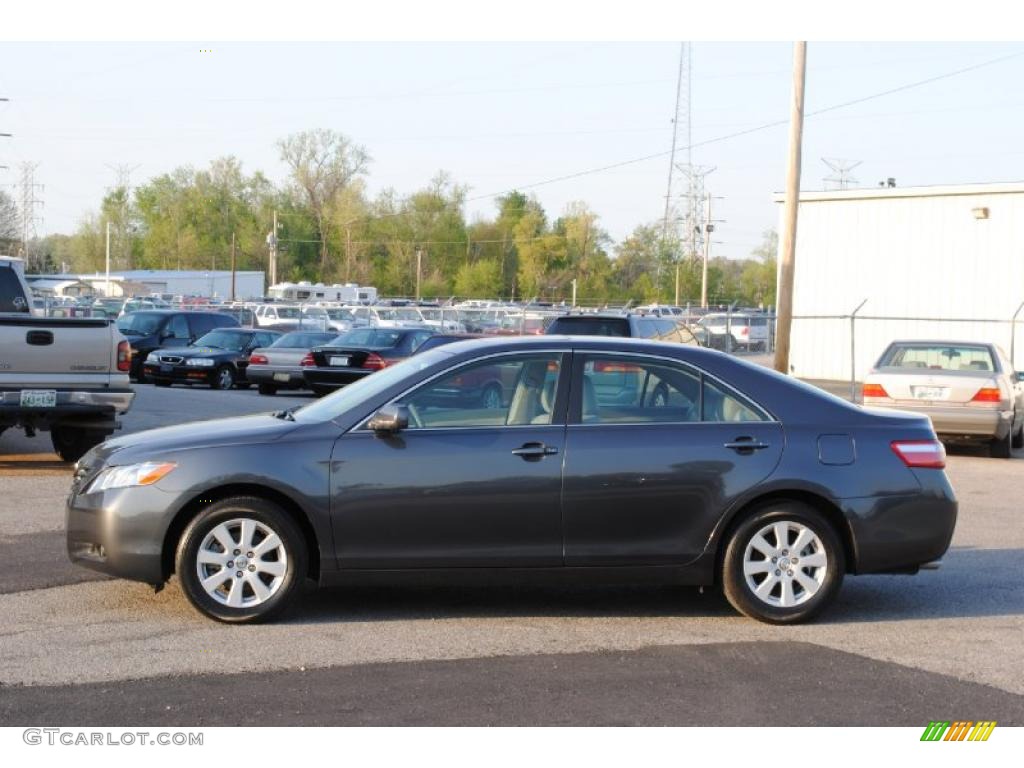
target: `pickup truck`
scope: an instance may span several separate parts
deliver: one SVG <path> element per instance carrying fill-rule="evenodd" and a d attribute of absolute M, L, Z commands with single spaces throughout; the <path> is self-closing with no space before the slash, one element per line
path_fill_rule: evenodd
<path fill-rule="evenodd" d="M 135 392 L 129 387 L 130 344 L 109 320 L 89 318 L 48 318 L 32 315 L 32 295 L 24 278 L 23 261 L 0 255 L 0 433 L 10 427 L 21 427 L 30 438 L 39 430 L 50 432 L 54 450 L 64 461 L 75 461 L 119 428 L 117 416 L 130 409 Z"/>

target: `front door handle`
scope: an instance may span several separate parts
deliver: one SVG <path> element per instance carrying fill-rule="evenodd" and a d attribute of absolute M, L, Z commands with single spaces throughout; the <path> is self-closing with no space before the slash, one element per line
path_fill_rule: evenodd
<path fill-rule="evenodd" d="M 558 448 L 553 446 L 549 446 L 539 443 L 528 443 L 519 448 L 512 451 L 513 455 L 519 456 L 525 459 L 540 458 L 550 455 L 554 455 L 558 453 Z"/>
<path fill-rule="evenodd" d="M 762 450 L 771 447 L 767 442 L 756 441 L 751 437 L 737 437 L 734 441 L 725 443 L 724 447 L 735 451 L 743 455 L 748 455 L 757 450 Z"/>

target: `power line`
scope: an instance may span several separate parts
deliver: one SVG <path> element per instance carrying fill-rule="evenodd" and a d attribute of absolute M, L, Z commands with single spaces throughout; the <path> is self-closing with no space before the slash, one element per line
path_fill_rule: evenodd
<path fill-rule="evenodd" d="M 836 104 L 806 113 L 805 118 L 813 117 L 926 85 L 1010 60 L 1024 55 L 1024 50 L 1016 53 L 1007 55 L 879 92 Z M 499 196 L 509 192 L 535 188 L 632 165 L 650 160 L 667 157 L 671 154 L 671 150 L 651 154 L 598 167 L 572 173 L 525 185 L 520 185 L 513 189 L 468 198 L 465 202 L 473 202 Z M 772 128 L 787 125 L 788 118 L 765 123 L 746 129 L 690 144 L 686 149 L 691 149 L 730 140 Z"/>

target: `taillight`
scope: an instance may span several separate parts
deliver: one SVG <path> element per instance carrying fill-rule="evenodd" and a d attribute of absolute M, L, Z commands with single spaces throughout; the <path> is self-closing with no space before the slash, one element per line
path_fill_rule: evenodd
<path fill-rule="evenodd" d="M 740 330 L 740 335 L 745 336 L 749 335 L 749 327 L 743 326 Z"/>
<path fill-rule="evenodd" d="M 889 398 L 888 394 L 881 384 L 866 383 L 863 387 L 863 398 Z"/>
<path fill-rule="evenodd" d="M 306 367 L 313 366 L 317 366 L 313 356 L 311 352 L 305 355 L 300 361 L 300 366 Z"/>
<path fill-rule="evenodd" d="M 252 365 L 265 365 L 269 364 L 269 360 L 265 355 L 259 354 L 252 354 L 249 359 L 249 363 Z"/>
<path fill-rule="evenodd" d="M 995 387 L 983 387 L 975 394 L 971 401 L 972 402 L 993 403 L 997 403 L 1001 402 L 1003 398 L 1000 389 Z"/>
<path fill-rule="evenodd" d="M 378 370 L 387 367 L 389 363 L 377 353 L 371 352 L 367 356 L 362 366 L 363 369 Z"/>
<path fill-rule="evenodd" d="M 126 372 L 130 371 L 131 359 L 131 348 L 128 341 L 120 341 L 117 346 L 117 370 L 121 372 Z"/>
<path fill-rule="evenodd" d="M 914 468 L 928 468 L 943 469 L 945 465 L 946 454 L 943 444 L 937 440 L 907 440 L 905 441 L 892 441 L 891 446 L 892 450 L 901 458 L 907 467 Z"/>

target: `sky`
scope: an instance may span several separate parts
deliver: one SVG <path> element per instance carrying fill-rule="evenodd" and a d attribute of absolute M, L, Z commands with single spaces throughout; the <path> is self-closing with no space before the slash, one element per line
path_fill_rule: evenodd
<path fill-rule="evenodd" d="M 215 43 L 196 43 L 3 43 L 0 52 L 0 128 L 0 166 L 0 186 L 17 198 L 20 163 L 34 162 L 41 201 L 39 234 L 70 233 L 115 182 L 114 166 L 129 165 L 133 185 L 183 165 L 203 167 L 215 158 L 234 154 L 248 172 L 259 170 L 278 183 L 287 177 L 275 141 L 293 132 L 324 127 L 339 130 L 366 148 L 372 159 L 367 184 L 371 195 L 389 186 L 403 196 L 424 186 L 441 170 L 468 188 L 468 217 L 494 215 L 494 195 L 518 188 L 535 195 L 553 218 L 574 201 L 586 201 L 615 242 L 625 238 L 637 225 L 661 220 L 664 211 L 680 43 Z M 899 186 L 1023 180 L 1024 43 L 808 43 L 808 55 L 802 189 L 822 189 L 829 170 L 822 157 L 862 163 L 851 173 L 863 187 L 893 176 Z M 737 258 L 747 256 L 779 218 L 773 195 L 784 187 L 788 132 L 785 124 L 727 140 L 721 137 L 788 118 L 792 73 L 791 43 L 692 43 L 691 132 L 693 164 L 715 168 L 705 179 L 717 228 L 711 254 Z M 1014 58 L 815 116 L 812 112 L 1005 57 Z M 543 185 L 549 180 L 652 155 L 659 157 Z M 677 161 L 686 159 L 684 129 Z"/>

